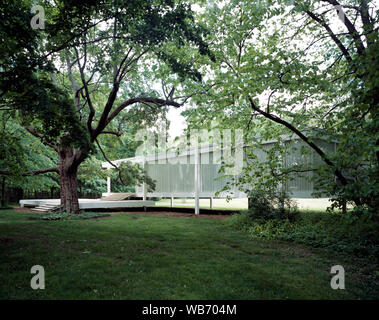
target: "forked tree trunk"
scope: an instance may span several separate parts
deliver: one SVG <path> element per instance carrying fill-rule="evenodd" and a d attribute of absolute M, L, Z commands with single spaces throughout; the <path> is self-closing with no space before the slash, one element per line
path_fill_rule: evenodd
<path fill-rule="evenodd" d="M 61 205 L 63 205 L 67 213 L 79 213 L 78 189 L 77 173 L 80 162 L 77 161 L 71 151 L 60 151 L 60 162 L 59 166 L 60 182 L 60 191 Z"/>

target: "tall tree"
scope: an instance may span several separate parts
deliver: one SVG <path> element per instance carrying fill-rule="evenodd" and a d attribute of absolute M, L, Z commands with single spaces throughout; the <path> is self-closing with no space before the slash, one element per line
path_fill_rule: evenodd
<path fill-rule="evenodd" d="M 101 135 L 110 134 L 119 135 L 112 124 L 115 118 L 132 121 L 146 122 L 164 106 L 181 107 L 181 102 L 175 101 L 173 96 L 161 96 L 147 81 L 153 71 L 151 67 L 159 61 L 168 65 L 171 69 L 182 77 L 190 77 L 200 80 L 200 74 L 189 65 L 177 60 L 173 53 L 175 47 L 179 48 L 189 45 L 190 50 L 197 50 L 202 54 L 207 54 L 207 47 L 202 39 L 204 30 L 195 23 L 190 6 L 179 1 L 165 0 L 149 1 L 145 0 L 121 1 L 85 1 L 78 6 L 74 1 L 46 1 L 42 3 L 46 16 L 46 30 L 41 30 L 37 40 L 32 37 L 33 48 L 29 50 L 41 52 L 38 56 L 48 67 L 27 68 L 26 72 L 29 78 L 22 81 L 26 89 L 20 88 L 19 79 L 8 79 L 3 82 L 11 87 L 2 89 L 4 105 L 16 111 L 15 115 L 29 133 L 39 138 L 47 145 L 54 149 L 58 156 L 59 165 L 52 169 L 60 175 L 61 202 L 68 212 L 75 213 L 79 211 L 77 187 L 77 176 L 79 166 L 93 151 Z M 6 58 L 11 59 L 19 52 L 28 49 L 18 41 Z M 4 58 L 2 67 L 10 75 L 17 67 Z M 17 41 L 10 36 L 4 39 L 4 45 L 8 41 Z M 25 10 L 25 2 L 21 2 L 21 10 Z M 5 19 L 2 24 L 8 25 Z M 6 8 L 2 8 L 2 12 L 6 12 Z"/>
<path fill-rule="evenodd" d="M 199 96 L 196 103 L 203 106 L 187 112 L 194 122 L 204 119 L 228 122 L 232 118 L 233 125 L 245 127 L 250 139 L 258 134 L 264 138 L 277 138 L 284 133 L 291 133 L 297 136 L 321 157 L 325 165 L 318 173 L 318 183 L 340 202 L 347 200 L 374 208 L 378 207 L 378 123 L 378 80 L 379 69 L 378 8 L 370 1 L 336 1 L 332 0 L 316 1 L 231 1 L 214 1 L 202 15 L 203 20 L 211 31 L 210 46 L 216 56 L 218 64 L 210 64 L 212 71 L 207 79 L 212 89 L 206 97 Z M 276 177 L 294 172 L 298 174 L 315 168 L 285 168 L 277 165 L 271 168 L 271 176 Z M 338 141 L 338 148 L 335 154 L 328 153 L 316 139 L 321 136 L 325 139 Z"/>

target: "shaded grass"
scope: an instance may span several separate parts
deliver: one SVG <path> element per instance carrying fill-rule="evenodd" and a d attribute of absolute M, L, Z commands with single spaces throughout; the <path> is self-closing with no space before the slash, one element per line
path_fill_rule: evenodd
<path fill-rule="evenodd" d="M 0 299 L 7 299 L 352 299 L 368 297 L 364 285 L 351 264 L 342 258 L 326 256 L 321 252 L 314 252 L 301 246 L 283 242 L 262 240 L 252 242 L 245 233 L 231 229 L 224 220 L 188 217 L 171 217 L 158 215 L 130 214 L 114 214 L 106 219 L 50 221 L 27 220 L 31 214 L 14 212 L 10 210 L 0 213 Z M 346 266 L 346 290 L 331 290 L 330 285 L 330 267 L 337 264 Z M 46 290 L 31 290 L 30 285 L 30 268 L 38 264 L 46 269 Z"/>

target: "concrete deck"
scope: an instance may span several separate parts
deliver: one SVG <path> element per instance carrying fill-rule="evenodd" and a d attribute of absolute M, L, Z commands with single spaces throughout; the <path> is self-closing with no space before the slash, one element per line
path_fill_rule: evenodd
<path fill-rule="evenodd" d="M 97 209 L 120 208 L 130 208 L 137 207 L 154 206 L 156 202 L 152 201 L 134 200 L 112 201 L 106 201 L 98 199 L 79 199 L 79 209 Z M 21 207 L 34 207 L 46 204 L 60 205 L 60 199 L 32 199 L 28 200 L 26 199 L 19 202 Z"/>

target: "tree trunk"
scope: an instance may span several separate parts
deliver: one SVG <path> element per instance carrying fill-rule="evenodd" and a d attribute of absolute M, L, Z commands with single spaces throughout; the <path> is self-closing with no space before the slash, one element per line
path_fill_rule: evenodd
<path fill-rule="evenodd" d="M 19 188 L 21 187 L 17 188 L 16 187 L 16 191 L 17 201 L 18 201 L 24 198 L 24 192 L 23 188 Z"/>
<path fill-rule="evenodd" d="M 79 213 L 79 206 L 77 186 L 77 170 L 71 171 L 65 171 L 65 170 L 61 172 L 61 202 L 68 213 Z"/>
<path fill-rule="evenodd" d="M 4 207 L 5 207 L 6 203 L 5 198 L 5 179 L 7 178 L 3 177 L 2 180 L 1 196 L 1 206 Z"/>
<path fill-rule="evenodd" d="M 59 166 L 60 182 L 60 191 L 61 205 L 63 205 L 67 213 L 71 213 L 78 214 L 79 212 L 78 186 L 77 175 L 78 167 L 81 162 L 82 161 L 78 161 L 76 155 L 71 151 L 64 150 L 60 152 L 60 162 Z"/>

